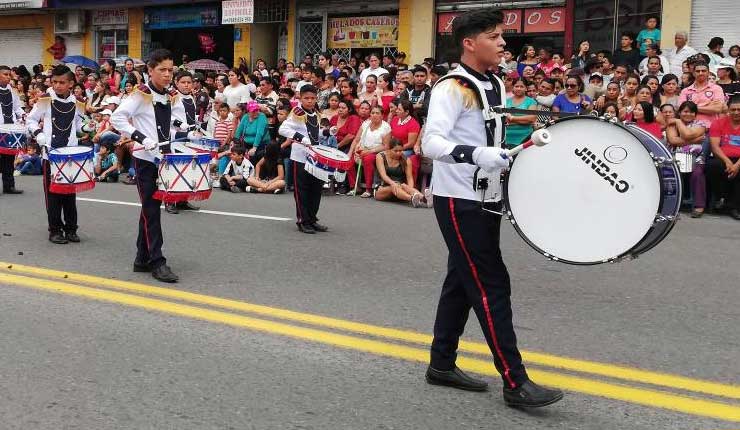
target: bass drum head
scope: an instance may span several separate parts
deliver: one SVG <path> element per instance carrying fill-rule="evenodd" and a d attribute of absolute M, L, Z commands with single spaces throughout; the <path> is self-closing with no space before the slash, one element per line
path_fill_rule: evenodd
<path fill-rule="evenodd" d="M 520 235 L 532 246 L 547 257 L 571 264 L 599 264 L 624 255 L 639 243 L 651 228 L 658 212 L 661 196 L 660 181 L 654 161 L 639 139 L 623 127 L 592 117 L 566 118 L 547 128 L 552 138 L 551 144 L 541 147 L 533 147 L 518 154 L 506 179 L 504 186 L 508 215 Z"/>

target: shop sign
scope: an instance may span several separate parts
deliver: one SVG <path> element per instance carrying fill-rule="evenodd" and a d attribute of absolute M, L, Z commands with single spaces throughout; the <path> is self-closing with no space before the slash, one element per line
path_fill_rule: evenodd
<path fill-rule="evenodd" d="M 128 9 L 104 9 L 102 10 L 95 10 L 91 11 L 92 19 L 92 26 L 117 25 L 128 24 Z"/>
<path fill-rule="evenodd" d="M 366 48 L 393 47 L 397 46 L 398 26 L 398 16 L 371 16 L 367 17 L 355 17 L 333 18 L 328 18 L 327 47 L 332 49 L 351 48 Z"/>
<path fill-rule="evenodd" d="M 520 32 L 522 15 L 522 10 L 518 9 L 513 10 L 506 10 L 502 11 L 504 15 L 502 26 L 504 33 L 516 33 Z M 446 12 L 438 14 L 437 25 L 437 33 L 442 34 L 452 34 L 452 26 L 455 19 L 463 13 L 461 12 Z"/>
<path fill-rule="evenodd" d="M 565 29 L 565 9 L 561 7 L 557 8 L 548 8 L 526 9 L 524 15 L 524 33 L 530 33 L 555 32 L 563 32 Z"/>
<path fill-rule="evenodd" d="M 152 30 L 186 28 L 211 27 L 220 25 L 218 5 L 213 7 L 190 7 L 150 9 L 146 11 L 144 18 L 144 26 L 146 30 Z"/>
<path fill-rule="evenodd" d="M 23 9 L 29 9 L 40 8 L 44 7 L 44 0 L 24 0 L 26 1 L 18 0 L 0 0 L 0 10 Z"/>
<path fill-rule="evenodd" d="M 222 2 L 222 19 L 221 24 L 237 24 L 254 23 L 254 0 L 229 0 Z"/>

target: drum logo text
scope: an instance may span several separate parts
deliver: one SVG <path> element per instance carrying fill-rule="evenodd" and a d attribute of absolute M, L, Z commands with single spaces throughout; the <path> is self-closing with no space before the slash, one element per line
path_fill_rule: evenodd
<path fill-rule="evenodd" d="M 578 158 L 579 156 L 586 165 L 591 167 L 593 171 L 606 181 L 619 193 L 626 193 L 629 189 L 630 185 L 625 181 L 619 178 L 618 174 L 616 172 L 610 173 L 610 167 L 602 160 L 597 157 L 587 146 L 582 149 L 575 149 L 574 153 Z"/>

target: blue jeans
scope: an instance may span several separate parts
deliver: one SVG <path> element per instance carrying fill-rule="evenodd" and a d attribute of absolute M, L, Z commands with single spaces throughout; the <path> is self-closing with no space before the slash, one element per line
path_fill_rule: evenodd
<path fill-rule="evenodd" d="M 319 140 L 319 144 L 322 145 L 328 146 L 334 148 L 338 148 L 338 142 L 336 136 L 327 136 L 329 137 L 320 136 Z"/>
<path fill-rule="evenodd" d="M 40 175 L 42 168 L 41 163 L 41 159 L 37 157 L 37 159 L 24 162 L 18 169 L 22 175 Z"/>

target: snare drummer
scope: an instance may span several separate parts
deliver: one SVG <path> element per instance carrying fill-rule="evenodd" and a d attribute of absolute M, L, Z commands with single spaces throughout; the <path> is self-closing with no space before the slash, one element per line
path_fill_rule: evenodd
<path fill-rule="evenodd" d="M 49 150 L 78 145 L 77 133 L 82 131 L 82 117 L 85 111 L 85 104 L 77 100 L 71 91 L 75 81 L 75 75 L 67 66 L 61 65 L 53 68 L 51 77 L 52 87 L 36 103 L 27 118 L 28 129 L 42 148 L 42 168 L 48 220 L 49 240 L 57 244 L 65 244 L 69 242 L 81 242 L 77 234 L 78 224 L 76 202 L 76 194 L 60 194 L 54 193 L 49 190 L 51 179 L 48 155 Z M 39 126 L 43 120 L 43 127 Z"/>
<path fill-rule="evenodd" d="M 114 127 L 126 136 L 130 136 L 134 143 L 134 158 L 137 186 L 142 205 L 137 242 L 137 254 L 133 264 L 133 272 L 151 272 L 153 277 L 159 281 L 173 283 L 179 279 L 168 266 L 162 252 L 163 238 L 160 219 L 161 213 L 160 208 L 162 201 L 152 198 L 157 189 L 158 170 L 157 161 L 162 158 L 162 152 L 170 152 L 169 145 L 164 145 L 160 148 L 159 143 L 186 137 L 195 139 L 197 134 L 180 131 L 173 125 L 176 98 L 168 93 L 167 89 L 172 79 L 174 67 L 172 53 L 165 49 L 159 49 L 152 52 L 147 65 L 150 78 L 148 84 L 142 85 L 117 108 L 110 120 Z"/>
<path fill-rule="evenodd" d="M 423 147 L 424 154 L 434 159 L 432 187 L 436 217 L 449 251 L 448 268 L 437 310 L 431 353 L 431 360 L 426 376 L 428 383 L 475 391 L 485 391 L 488 385 L 463 373 L 456 365 L 456 354 L 459 338 L 463 333 L 471 306 L 475 312 L 504 383 L 503 396 L 507 405 L 521 407 L 537 407 L 551 404 L 561 399 L 562 391 L 542 388 L 529 380 L 518 349 L 512 319 L 509 275 L 502 259 L 499 242 L 501 216 L 484 210 L 500 208 L 498 189 L 500 172 L 509 167 L 509 160 L 501 146 L 504 140 L 503 123 L 500 115 L 488 113 L 488 121 L 484 117 L 484 100 L 491 106 L 500 106 L 504 103 L 505 91 L 502 81 L 487 70 L 499 65 L 503 56 L 505 43 L 502 37 L 502 13 L 490 8 L 469 12 L 457 18 L 453 25 L 454 40 L 462 49 L 461 65 L 452 72 L 453 76 L 440 80 L 432 91 Z M 477 167 L 491 173 L 489 203 L 482 204 L 480 192 L 474 191 L 474 175 L 481 175 Z"/>
<path fill-rule="evenodd" d="M 293 109 L 287 119 L 283 122 L 278 131 L 280 135 L 293 140 L 291 152 L 295 198 L 298 230 L 304 233 L 311 234 L 328 231 L 327 227 L 318 223 L 317 213 L 319 208 L 324 182 L 306 171 L 305 167 L 307 152 L 305 147 L 318 144 L 321 115 L 316 107 L 317 89 L 313 85 L 307 84 L 300 88 L 300 105 Z"/>
<path fill-rule="evenodd" d="M 11 70 L 8 66 L 0 65 L 0 107 L 2 115 L 2 124 L 17 124 L 22 123 L 24 112 L 21 106 L 20 99 L 15 89 L 11 84 Z M 20 194 L 24 191 L 15 189 L 15 182 L 13 174 L 13 169 L 15 156 L 10 154 L 0 154 L 0 171 L 2 175 L 2 188 L 4 194 Z"/>

